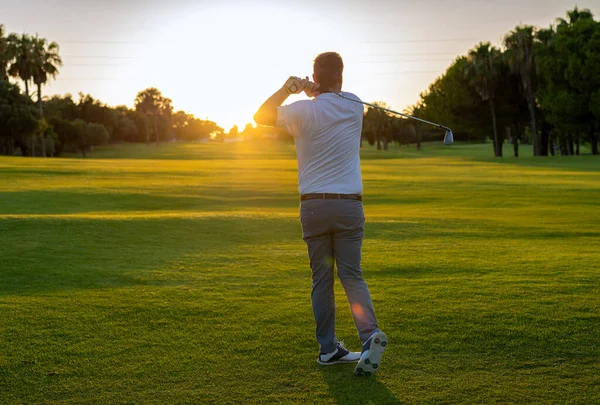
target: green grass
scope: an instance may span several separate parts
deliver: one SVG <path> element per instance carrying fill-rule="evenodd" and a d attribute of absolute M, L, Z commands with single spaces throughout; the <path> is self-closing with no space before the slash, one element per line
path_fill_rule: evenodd
<path fill-rule="evenodd" d="M 362 151 L 367 224 L 362 263 L 381 326 L 391 339 L 381 370 L 371 378 L 353 377 L 351 364 L 322 369 L 315 362 L 317 352 L 310 301 L 310 270 L 299 223 L 294 146 L 269 144 L 125 146 L 100 149 L 87 159 L 0 158 L 0 404 L 41 403 L 112 404 L 166 403 L 480 404 L 600 404 L 600 160 L 593 156 L 544 158 L 521 157 L 489 158 L 491 145 L 426 146 L 422 152 L 397 147 L 385 153 L 369 148 Z M 346 301 L 337 283 L 338 334 L 351 349 L 360 347 Z"/>

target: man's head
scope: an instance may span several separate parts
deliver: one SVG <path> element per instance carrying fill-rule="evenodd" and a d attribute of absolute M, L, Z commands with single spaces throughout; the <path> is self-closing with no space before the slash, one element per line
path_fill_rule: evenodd
<path fill-rule="evenodd" d="M 342 84 L 343 62 L 341 56 L 335 52 L 326 52 L 320 54 L 315 58 L 313 68 L 314 71 L 313 76 L 313 80 L 320 85 L 321 91 L 333 91 L 337 92 L 341 91 Z"/>

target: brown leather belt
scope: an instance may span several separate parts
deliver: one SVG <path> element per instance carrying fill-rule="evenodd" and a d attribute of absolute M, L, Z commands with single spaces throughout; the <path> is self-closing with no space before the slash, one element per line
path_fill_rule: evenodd
<path fill-rule="evenodd" d="M 314 193 L 312 194 L 304 194 L 300 196 L 300 201 L 319 199 L 345 199 L 362 201 L 362 194 L 343 194 L 321 193 Z"/>

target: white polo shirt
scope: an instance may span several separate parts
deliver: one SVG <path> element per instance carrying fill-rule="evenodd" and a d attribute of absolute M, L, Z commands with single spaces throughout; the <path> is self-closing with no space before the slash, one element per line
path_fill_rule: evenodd
<path fill-rule="evenodd" d="M 301 100 L 285 106 L 278 107 L 277 125 L 284 127 L 295 139 L 298 164 L 298 181 L 300 194 L 319 193 L 362 194 L 363 189 L 360 167 L 360 142 L 364 108 L 361 104 L 344 99 L 333 93 L 324 93 L 312 100 Z M 358 97 L 352 93 L 342 92 L 343 96 L 359 100 Z"/>

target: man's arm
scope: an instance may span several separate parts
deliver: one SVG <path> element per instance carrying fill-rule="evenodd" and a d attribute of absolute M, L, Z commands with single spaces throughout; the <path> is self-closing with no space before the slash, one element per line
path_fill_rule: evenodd
<path fill-rule="evenodd" d="M 305 79 L 291 76 L 286 82 L 283 87 L 278 90 L 264 102 L 254 116 L 255 122 L 260 125 L 273 126 L 277 126 L 277 108 L 283 104 L 289 95 L 294 94 L 299 94 L 304 90 L 309 97 L 315 97 L 318 93 L 318 85 L 309 82 L 308 77 Z"/>
<path fill-rule="evenodd" d="M 291 93 L 290 94 L 284 86 L 278 90 L 264 102 L 254 116 L 255 122 L 260 125 L 272 126 L 276 126 L 277 120 L 277 107 L 281 106 Z"/>

